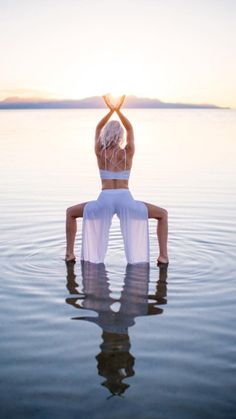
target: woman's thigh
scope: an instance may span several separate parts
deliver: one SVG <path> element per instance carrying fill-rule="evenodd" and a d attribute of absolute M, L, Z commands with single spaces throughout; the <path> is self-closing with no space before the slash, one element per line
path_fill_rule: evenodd
<path fill-rule="evenodd" d="M 148 212 L 148 218 L 151 218 L 160 219 L 166 216 L 167 216 L 167 211 L 163 208 L 156 206 L 156 205 L 145 202 L 143 203 L 147 206 Z"/>
<path fill-rule="evenodd" d="M 67 214 L 72 217 L 76 218 L 81 217 L 83 217 L 83 213 L 85 204 L 87 204 L 87 202 L 84 202 L 67 208 Z"/>

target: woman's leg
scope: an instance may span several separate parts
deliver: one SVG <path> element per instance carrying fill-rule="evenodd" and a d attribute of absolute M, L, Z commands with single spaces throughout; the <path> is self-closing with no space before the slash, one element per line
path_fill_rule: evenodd
<path fill-rule="evenodd" d="M 142 201 L 134 200 L 132 196 L 128 190 L 127 192 L 123 192 L 123 195 L 117 203 L 117 215 L 120 220 L 120 224 L 121 232 L 123 237 L 124 247 L 126 259 L 128 264 L 146 263 L 150 263 L 149 238 L 148 220 L 147 213 L 147 208 Z"/>
<path fill-rule="evenodd" d="M 82 235 L 81 256 L 81 260 L 88 261 L 92 263 L 104 263 L 107 248 L 109 239 L 109 234 L 110 226 L 112 221 L 113 213 L 112 196 L 108 193 L 104 196 L 102 195 L 96 200 L 89 201 L 84 208 L 83 214 Z"/>
<path fill-rule="evenodd" d="M 168 240 L 168 211 L 163 208 L 144 202 L 148 209 L 148 218 L 153 218 L 158 220 L 157 229 L 157 235 L 159 246 L 159 253 L 158 262 L 167 263 L 168 261 L 167 238 Z"/>
<path fill-rule="evenodd" d="M 75 259 L 74 250 L 74 245 L 77 228 L 77 225 L 76 218 L 83 217 L 83 213 L 84 207 L 87 202 L 85 202 L 68 208 L 67 207 L 66 216 L 66 258 L 65 256 L 66 261 L 73 260 Z"/>

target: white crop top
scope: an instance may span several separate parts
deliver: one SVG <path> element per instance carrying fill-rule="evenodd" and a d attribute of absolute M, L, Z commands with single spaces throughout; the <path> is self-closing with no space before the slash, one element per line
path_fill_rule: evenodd
<path fill-rule="evenodd" d="M 126 167 L 126 151 L 124 148 L 124 156 L 117 164 L 113 164 L 113 167 L 117 167 L 120 163 L 121 161 L 125 160 L 125 170 L 119 171 L 117 171 L 107 170 L 107 163 L 106 165 L 107 160 L 109 160 L 111 162 L 112 159 L 114 155 L 114 149 L 111 159 L 109 159 L 107 159 L 106 154 L 106 147 L 105 149 L 105 169 L 99 169 L 101 179 L 129 179 L 130 174 L 130 170 L 127 170 Z"/>

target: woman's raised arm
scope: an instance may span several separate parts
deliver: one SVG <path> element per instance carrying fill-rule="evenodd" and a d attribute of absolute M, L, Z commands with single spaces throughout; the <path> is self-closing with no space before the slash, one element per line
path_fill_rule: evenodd
<path fill-rule="evenodd" d="M 132 126 L 130 122 L 121 112 L 119 108 L 116 111 L 120 119 L 127 131 L 131 130 L 132 128 Z"/>
<path fill-rule="evenodd" d="M 132 125 L 128 119 L 122 114 L 119 108 L 115 110 L 116 111 L 127 132 L 126 142 L 127 140 L 126 150 L 132 154 L 133 154 L 135 150 L 134 139 L 134 134 Z"/>

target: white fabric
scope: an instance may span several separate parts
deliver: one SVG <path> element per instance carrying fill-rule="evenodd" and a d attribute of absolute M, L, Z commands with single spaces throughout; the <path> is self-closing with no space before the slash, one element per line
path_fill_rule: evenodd
<path fill-rule="evenodd" d="M 107 170 L 99 169 L 101 179 L 129 179 L 130 174 L 130 170 L 119 171 L 117 172 Z"/>
<path fill-rule="evenodd" d="M 112 222 L 113 215 L 116 213 L 120 221 L 121 232 L 123 237 L 125 254 L 128 264 L 141 263 L 149 263 L 150 259 L 149 246 L 149 237 L 148 210 L 146 206 L 143 202 L 134 199 L 129 189 L 121 188 L 119 189 L 105 189 L 101 191 L 97 199 L 89 202 L 85 204 L 83 212 L 82 233 L 81 260 L 88 261 L 94 263 L 104 263 L 104 261 L 108 245 L 110 227 Z"/>

